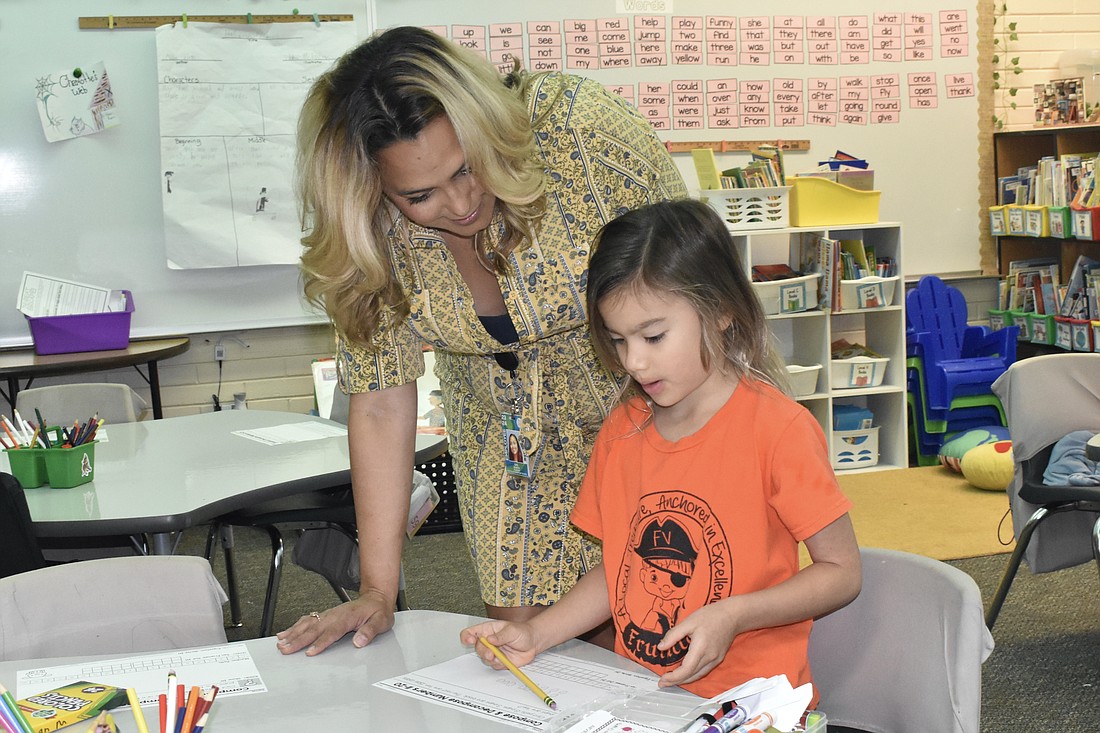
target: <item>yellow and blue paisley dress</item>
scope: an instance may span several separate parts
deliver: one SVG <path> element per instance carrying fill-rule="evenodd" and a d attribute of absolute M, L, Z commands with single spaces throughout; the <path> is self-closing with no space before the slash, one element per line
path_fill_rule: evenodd
<path fill-rule="evenodd" d="M 378 390 L 411 382 L 424 373 L 423 343 L 433 348 L 444 401 L 460 512 L 485 603 L 505 607 L 552 604 L 600 557 L 598 543 L 569 524 L 569 518 L 598 429 L 617 398 L 618 381 L 598 363 L 587 334 L 585 297 L 587 264 L 594 237 L 604 222 L 643 204 L 686 196 L 683 180 L 649 124 L 630 106 L 592 80 L 552 73 L 533 81 L 527 101 L 546 174 L 546 211 L 534 240 L 510 254 L 508 274 L 497 277 L 508 313 L 519 335 L 518 343 L 502 347 L 483 327 L 475 313 L 473 298 L 439 234 L 398 217 L 389 236 L 394 271 L 412 305 L 409 318 L 398 327 L 378 333 L 368 348 L 341 342 L 338 349 L 344 388 L 351 392 Z M 530 479 L 505 473 L 501 414 L 513 414 L 518 403 L 525 453 L 530 457 Z M 520 361 L 514 377 L 496 363 L 493 353 L 512 350 Z"/>

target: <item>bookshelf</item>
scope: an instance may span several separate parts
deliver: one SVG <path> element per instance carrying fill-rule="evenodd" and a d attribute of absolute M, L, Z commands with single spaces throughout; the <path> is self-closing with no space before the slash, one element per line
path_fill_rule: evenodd
<path fill-rule="evenodd" d="M 989 184 L 995 192 L 998 178 L 1013 174 L 1021 167 L 1035 164 L 1044 156 L 1059 156 L 1070 153 L 1100 153 L 1100 124 L 1053 126 L 993 133 L 994 174 Z M 1081 253 L 1100 260 L 1100 242 L 1086 240 L 1006 235 L 995 237 L 999 273 L 1006 276 L 1010 261 L 1046 257 L 1057 257 L 1060 262 L 1061 282 L 1067 282 L 1074 264 Z"/>
<path fill-rule="evenodd" d="M 822 364 L 815 393 L 797 399 L 814 415 L 832 445 L 834 408 L 845 403 L 871 409 L 878 432 L 878 463 L 870 468 L 837 470 L 841 473 L 908 467 L 908 457 L 904 282 L 900 224 L 883 222 L 872 224 L 735 231 L 730 233 L 746 266 L 789 263 L 791 245 L 807 233 L 843 240 L 858 239 L 873 245 L 877 256 L 894 258 L 899 275 L 890 305 L 870 309 L 833 311 L 817 309 L 767 316 L 780 352 L 788 363 Z M 833 389 L 830 353 L 831 342 L 841 338 L 864 345 L 889 359 L 882 383 L 874 387 Z"/>

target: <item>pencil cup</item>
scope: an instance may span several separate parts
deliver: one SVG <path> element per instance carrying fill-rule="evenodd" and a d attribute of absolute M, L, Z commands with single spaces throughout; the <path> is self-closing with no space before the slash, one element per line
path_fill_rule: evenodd
<path fill-rule="evenodd" d="M 55 448 L 43 450 L 48 484 L 53 488 L 70 488 L 90 482 L 94 479 L 95 445 L 97 440 L 71 448 Z"/>
<path fill-rule="evenodd" d="M 34 488 L 42 486 L 48 480 L 44 455 L 47 450 L 39 448 L 21 448 L 19 449 L 5 449 L 4 452 L 8 459 L 11 473 L 19 482 L 23 488 Z"/>

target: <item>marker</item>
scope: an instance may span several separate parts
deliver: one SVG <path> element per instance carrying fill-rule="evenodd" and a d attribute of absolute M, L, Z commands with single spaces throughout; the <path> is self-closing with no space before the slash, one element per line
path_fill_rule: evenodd
<path fill-rule="evenodd" d="M 506 668 L 540 698 L 552 709 L 557 710 L 557 703 L 539 687 L 495 646 L 489 642 L 483 637 L 477 640 L 488 648 Z"/>
<path fill-rule="evenodd" d="M 774 717 L 769 713 L 765 712 L 759 714 L 751 720 L 734 729 L 733 733 L 764 733 L 774 722 Z"/>
<path fill-rule="evenodd" d="M 714 721 L 711 725 L 704 729 L 704 733 L 730 733 L 748 719 L 749 713 L 745 707 L 735 704 L 732 708 L 721 717 Z"/>
<path fill-rule="evenodd" d="M 703 733 L 710 725 L 714 724 L 716 720 L 715 716 L 711 715 L 707 713 L 703 713 L 694 720 L 676 731 L 676 733 Z"/>

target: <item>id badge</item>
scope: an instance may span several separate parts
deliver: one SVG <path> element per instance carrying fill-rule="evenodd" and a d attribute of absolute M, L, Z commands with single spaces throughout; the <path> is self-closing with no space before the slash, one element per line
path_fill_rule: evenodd
<path fill-rule="evenodd" d="M 524 451 L 520 431 L 520 415 L 506 413 L 501 415 L 502 422 L 503 446 L 506 472 L 512 475 L 530 478 L 530 469 L 527 456 Z"/>

